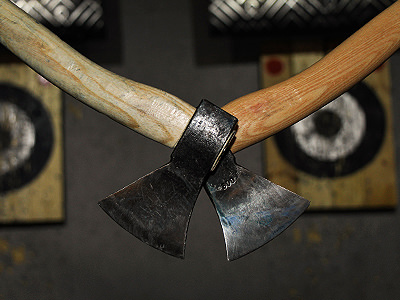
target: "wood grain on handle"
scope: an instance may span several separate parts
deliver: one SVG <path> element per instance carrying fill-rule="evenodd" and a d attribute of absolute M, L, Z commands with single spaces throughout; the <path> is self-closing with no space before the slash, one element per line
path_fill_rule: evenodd
<path fill-rule="evenodd" d="M 0 0 L 0 41 L 32 68 L 72 96 L 130 128 L 150 138 L 170 147 L 174 147 L 187 125 L 196 109 L 174 96 L 157 89 L 127 79 L 114 74 L 100 67 L 78 53 L 7 0 Z M 397 1 L 320 61 L 305 71 L 278 85 L 249 94 L 227 104 L 224 109 L 239 118 L 239 129 L 231 151 L 235 152 L 262 140 L 295 123 L 334 99 L 373 71 L 398 49 L 400 41 L 400 2 Z"/>
<path fill-rule="evenodd" d="M 393 54 L 400 47 L 400 1 L 397 1 L 318 62 L 306 70 L 280 84 L 246 95 L 227 104 L 223 109 L 239 118 L 239 127 L 232 150 L 235 152 L 260 141 L 295 123 L 328 103 L 346 91 L 371 73 Z"/>
<path fill-rule="evenodd" d="M 170 147 L 174 146 L 181 136 L 195 110 L 192 106 L 174 96 L 155 88 L 126 79 L 106 70 L 92 62 L 77 52 L 9 1 L 5 0 L 0 0 L 0 41 L 10 50 L 34 70 L 63 90 L 82 102 L 114 119 L 120 123 L 150 138 Z"/>

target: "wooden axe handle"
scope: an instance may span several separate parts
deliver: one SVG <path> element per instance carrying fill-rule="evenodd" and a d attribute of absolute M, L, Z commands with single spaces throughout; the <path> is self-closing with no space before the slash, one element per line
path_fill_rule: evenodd
<path fill-rule="evenodd" d="M 233 153 L 262 140 L 295 123 L 333 100 L 370 74 L 390 57 L 400 46 L 400 1 L 397 1 L 384 11 L 373 19 L 327 55 L 319 61 L 306 70 L 277 85 L 246 95 L 227 104 L 223 109 L 237 117 L 240 121 L 235 143 L 232 147 Z"/>
<path fill-rule="evenodd" d="M 44 27 L 8 0 L 0 0 L 0 42 L 34 70 L 70 95 L 100 112 L 105 114 L 120 123 L 140 133 L 169 147 L 174 147 L 195 112 L 195 108 L 174 96 L 158 89 L 123 78 L 107 70 L 92 62 L 73 49 Z"/>
<path fill-rule="evenodd" d="M 0 0 L 0 41 L 29 66 L 75 98 L 134 130 L 169 147 L 174 147 L 196 109 L 174 96 L 160 90 L 127 79 L 114 74 L 95 64 L 74 50 L 7 0 Z M 305 71 L 278 85 L 252 93 L 229 103 L 224 109 L 239 118 L 239 130 L 232 150 L 236 152 L 265 138 L 293 124 L 337 97 L 373 71 L 398 49 L 400 38 L 400 5 L 399 0 L 370 22 L 319 62 Z"/>

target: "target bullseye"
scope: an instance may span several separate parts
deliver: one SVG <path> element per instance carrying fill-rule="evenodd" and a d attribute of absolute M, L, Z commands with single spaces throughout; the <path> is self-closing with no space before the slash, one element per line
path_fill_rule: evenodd
<path fill-rule="evenodd" d="M 383 142 L 385 130 L 385 117 L 383 108 L 373 91 L 364 84 L 360 83 L 338 98 L 318 111 L 280 133 L 276 135 L 277 145 L 284 157 L 297 168 L 307 173 L 320 177 L 334 177 L 347 175 L 358 170 L 370 162 L 378 152 Z"/>

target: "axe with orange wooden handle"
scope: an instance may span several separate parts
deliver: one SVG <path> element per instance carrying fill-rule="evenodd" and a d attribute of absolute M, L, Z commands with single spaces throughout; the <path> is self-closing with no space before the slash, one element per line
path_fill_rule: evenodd
<path fill-rule="evenodd" d="M 400 3 L 396 2 L 321 60 L 305 71 L 280 84 L 242 97 L 224 106 L 223 111 L 207 102 L 203 103 L 196 109 L 176 97 L 157 89 L 118 76 L 98 66 L 72 49 L 7 0 L 0 0 L 0 41 L 27 64 L 50 81 L 77 99 L 128 127 L 175 150 L 170 163 L 101 201 L 100 205 L 123 227 L 148 244 L 174 256 L 183 257 L 188 223 L 193 206 L 203 183 L 215 205 L 224 232 L 228 259 L 235 259 L 263 245 L 285 229 L 308 207 L 308 201 L 235 164 L 232 153 L 225 151 L 231 145 L 231 151 L 235 152 L 262 140 L 291 125 L 328 103 L 373 71 L 400 47 Z M 199 151 L 187 161 L 182 144 L 198 142 L 204 136 L 208 137 L 199 144 L 188 148 L 193 152 L 208 144 L 208 138 L 215 142 L 201 169 L 190 161 L 202 161 L 203 152 Z M 236 139 L 229 145 L 236 122 L 232 115 L 238 119 Z M 216 120 L 229 124 L 227 129 Z M 219 160 L 216 170 L 209 172 Z M 187 178 L 196 177 L 196 184 Z"/>

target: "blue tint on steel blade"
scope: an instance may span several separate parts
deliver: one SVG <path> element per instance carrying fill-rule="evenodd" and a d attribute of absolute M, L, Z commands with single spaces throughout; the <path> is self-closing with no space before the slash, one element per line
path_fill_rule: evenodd
<path fill-rule="evenodd" d="M 310 202 L 302 197 L 236 164 L 235 159 L 232 153 L 228 152 L 223 158 L 215 171 L 208 179 L 206 185 L 207 192 L 212 200 L 220 220 L 224 235 L 228 260 L 235 260 L 257 249 L 265 244 L 281 233 L 299 217 L 308 207 Z"/>

